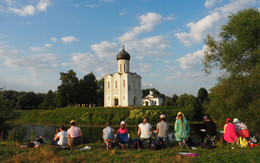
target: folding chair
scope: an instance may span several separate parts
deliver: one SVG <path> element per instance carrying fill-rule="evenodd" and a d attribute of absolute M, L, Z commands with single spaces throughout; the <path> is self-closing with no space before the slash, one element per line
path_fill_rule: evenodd
<path fill-rule="evenodd" d="M 235 143 L 236 145 L 236 143 L 239 138 L 238 136 L 235 141 L 231 144 L 231 146 L 232 148 Z"/>
<path fill-rule="evenodd" d="M 217 135 L 213 136 L 207 134 L 207 137 L 210 142 L 210 144 L 211 144 L 215 145 L 214 141 Z"/>
<path fill-rule="evenodd" d="M 181 143 L 180 147 L 178 151 L 180 151 L 183 147 L 185 145 L 190 149 L 191 149 L 186 143 L 189 138 L 189 137 L 185 138 L 181 141 Z"/>

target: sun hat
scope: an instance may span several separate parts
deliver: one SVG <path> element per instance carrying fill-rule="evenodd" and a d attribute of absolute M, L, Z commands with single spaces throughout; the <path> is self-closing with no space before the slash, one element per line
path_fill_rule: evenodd
<path fill-rule="evenodd" d="M 166 118 L 165 114 L 161 114 L 160 117 L 161 118 Z"/>
<path fill-rule="evenodd" d="M 120 121 L 122 122 L 119 124 L 124 125 L 127 123 L 125 121 Z"/>
<path fill-rule="evenodd" d="M 75 120 L 71 120 L 70 123 L 70 124 L 75 123 L 76 125 L 76 121 Z"/>
<path fill-rule="evenodd" d="M 182 117 L 185 118 L 184 114 L 182 112 L 178 112 L 177 115 L 176 119 L 178 119 L 178 116 L 180 115 L 184 116 Z"/>
<path fill-rule="evenodd" d="M 239 123 L 239 122 L 238 118 L 234 118 L 233 123 Z"/>

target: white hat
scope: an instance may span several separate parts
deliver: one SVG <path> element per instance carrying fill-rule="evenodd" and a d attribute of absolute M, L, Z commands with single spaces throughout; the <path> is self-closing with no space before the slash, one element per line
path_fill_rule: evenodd
<path fill-rule="evenodd" d="M 239 122 L 238 118 L 234 118 L 233 123 L 239 123 Z"/>
<path fill-rule="evenodd" d="M 124 125 L 127 123 L 125 121 L 120 121 L 122 122 L 119 124 Z"/>
<path fill-rule="evenodd" d="M 161 114 L 160 117 L 161 118 L 166 118 L 165 114 Z"/>

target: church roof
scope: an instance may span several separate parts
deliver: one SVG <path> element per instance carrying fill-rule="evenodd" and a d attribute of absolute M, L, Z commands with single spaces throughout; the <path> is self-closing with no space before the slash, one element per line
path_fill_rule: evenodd
<path fill-rule="evenodd" d="M 118 53 L 116 58 L 118 59 L 116 60 L 121 60 L 119 59 L 126 60 L 130 60 L 130 56 L 129 53 L 124 50 L 124 45 L 123 48 L 120 53 Z"/>

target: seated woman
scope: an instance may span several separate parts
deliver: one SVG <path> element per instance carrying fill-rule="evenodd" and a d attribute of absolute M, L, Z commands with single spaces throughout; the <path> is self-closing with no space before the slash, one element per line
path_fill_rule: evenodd
<path fill-rule="evenodd" d="M 137 126 L 139 127 L 138 130 L 138 136 L 140 136 L 140 139 L 144 140 L 149 139 L 150 139 L 152 135 L 150 135 L 154 133 L 152 129 L 152 127 L 148 122 L 148 118 L 144 118 L 142 123 L 141 123 Z"/>
<path fill-rule="evenodd" d="M 209 115 L 204 115 L 203 118 L 204 122 L 202 126 L 202 129 L 199 131 L 203 131 L 200 134 L 201 138 L 201 142 L 204 143 L 206 143 L 208 146 L 210 143 L 210 141 L 208 140 L 205 142 L 204 139 L 206 137 L 216 136 L 217 135 L 216 124 L 210 119 Z"/>
<path fill-rule="evenodd" d="M 241 122 L 236 118 L 235 117 L 233 121 L 236 129 L 236 134 L 237 132 L 238 137 L 242 137 L 247 138 L 250 136 L 250 133 L 248 129 L 247 128 L 246 124 L 242 122 Z"/>
<path fill-rule="evenodd" d="M 126 127 L 124 126 L 126 125 L 125 121 L 121 121 L 120 126 L 120 127 L 117 131 L 117 137 L 119 141 L 119 142 L 123 148 L 123 145 L 127 143 L 128 141 L 128 131 Z"/>
<path fill-rule="evenodd" d="M 158 134 L 158 139 L 160 142 L 160 144 L 164 144 L 162 143 L 165 142 L 167 143 L 169 139 L 168 134 L 169 125 L 168 124 L 166 121 L 166 117 L 163 113 L 161 116 L 160 114 L 160 121 L 157 125 L 156 133 Z"/>
<path fill-rule="evenodd" d="M 111 142 L 114 140 L 114 136 L 115 130 L 110 126 L 112 126 L 112 122 L 110 121 L 107 122 L 107 127 L 103 129 L 103 136 L 102 136 L 106 144 L 106 148 L 108 151 L 111 146 Z"/>
<path fill-rule="evenodd" d="M 179 145 L 181 145 L 181 141 L 184 139 L 189 137 L 189 132 L 190 130 L 188 121 L 186 120 L 183 113 L 179 112 L 178 112 L 175 123 L 174 130 L 175 128 L 175 133 L 176 141 L 180 142 L 179 143 Z"/>
<path fill-rule="evenodd" d="M 65 129 L 64 125 L 61 125 L 59 129 L 61 131 L 55 136 L 54 141 L 58 141 L 57 144 L 57 145 L 64 146 L 68 145 L 68 140 L 67 131 Z"/>
<path fill-rule="evenodd" d="M 60 131 L 60 129 L 58 127 L 56 130 L 56 133 L 54 137 L 53 138 L 52 140 L 51 138 L 51 145 L 57 145 L 58 140 L 55 141 L 54 139 Z"/>
<path fill-rule="evenodd" d="M 71 126 L 68 130 L 67 132 L 68 138 L 68 145 L 71 147 L 83 144 L 82 138 L 83 136 L 81 129 L 78 127 L 76 127 L 76 121 L 72 120 L 70 123 L 70 127 Z"/>
<path fill-rule="evenodd" d="M 226 124 L 224 126 L 224 140 L 229 143 L 233 143 L 237 138 L 238 137 L 236 133 L 235 125 L 233 123 L 232 125 L 232 120 L 231 118 L 227 118 L 226 120 Z"/>

